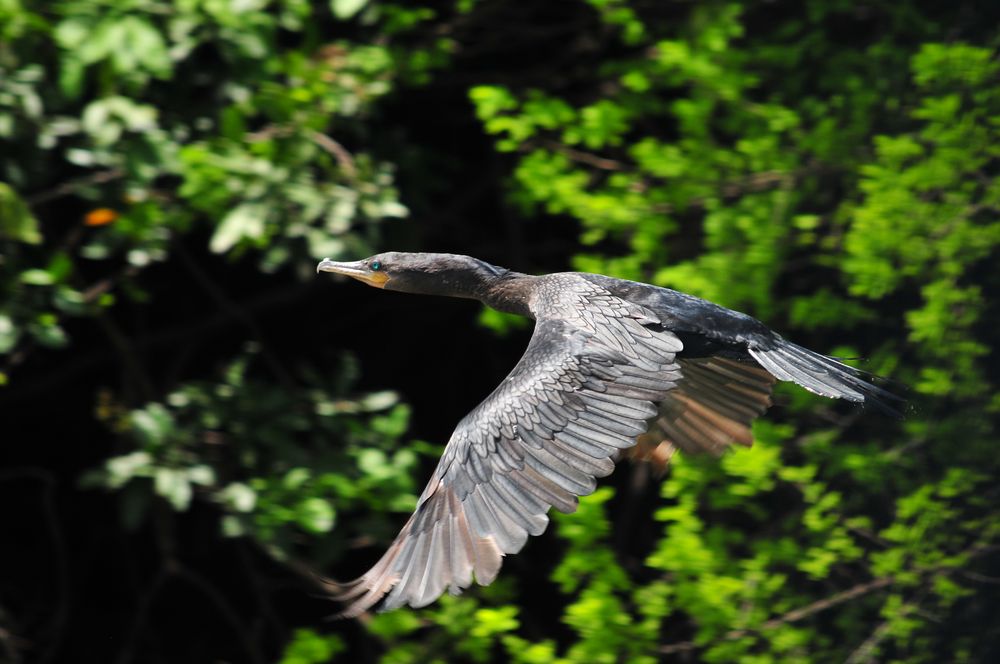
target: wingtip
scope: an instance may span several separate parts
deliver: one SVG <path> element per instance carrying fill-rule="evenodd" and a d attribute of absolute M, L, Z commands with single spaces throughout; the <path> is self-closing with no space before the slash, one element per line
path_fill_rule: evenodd
<path fill-rule="evenodd" d="M 749 349 L 751 354 L 762 366 L 779 379 L 793 382 L 810 391 L 827 397 L 844 399 L 870 407 L 889 417 L 900 419 L 904 417 L 906 399 L 879 386 L 875 381 L 887 380 L 871 372 L 848 365 L 838 359 L 826 356 L 783 339 L 779 339 L 767 347 Z"/>
<path fill-rule="evenodd" d="M 385 593 L 376 594 L 363 577 L 346 582 L 342 582 L 314 573 L 314 580 L 321 590 L 316 596 L 335 602 L 340 605 L 339 610 L 325 618 L 329 621 L 332 621 L 363 617 L 381 600 Z"/>
<path fill-rule="evenodd" d="M 868 383 L 868 388 L 865 392 L 863 404 L 864 408 L 871 408 L 884 416 L 897 420 L 904 420 L 908 413 L 914 412 L 914 406 L 905 397 L 885 389 L 873 383 Z M 895 383 L 896 389 L 905 390 L 905 386 Z M 872 377 L 888 380 L 873 375 Z"/>

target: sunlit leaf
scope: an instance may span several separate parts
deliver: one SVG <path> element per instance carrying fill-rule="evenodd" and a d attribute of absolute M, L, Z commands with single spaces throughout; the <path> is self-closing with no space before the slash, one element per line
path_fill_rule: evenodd
<path fill-rule="evenodd" d="M 257 239 L 262 236 L 267 213 L 265 208 L 261 205 L 256 203 L 245 203 L 238 206 L 227 214 L 219 223 L 210 241 L 210 249 L 216 253 L 225 253 L 243 239 Z"/>
<path fill-rule="evenodd" d="M 359 12 L 368 4 L 368 0 L 330 0 L 331 9 L 336 17 L 342 20 L 349 19 Z"/>
<path fill-rule="evenodd" d="M 37 244 L 41 242 L 42 238 L 37 220 L 23 200 L 15 190 L 7 184 L 0 182 L 0 240 L 9 239 L 31 244 Z"/>

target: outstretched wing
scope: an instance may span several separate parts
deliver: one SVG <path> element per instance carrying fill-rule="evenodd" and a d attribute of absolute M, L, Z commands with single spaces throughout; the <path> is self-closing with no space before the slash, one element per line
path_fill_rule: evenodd
<path fill-rule="evenodd" d="M 334 597 L 346 604 L 341 616 L 356 616 L 383 600 L 382 609 L 429 604 L 446 590 L 456 594 L 475 580 L 485 586 L 497 576 L 503 556 L 521 550 L 529 535 L 538 535 L 547 527 L 550 506 L 567 513 L 576 509 L 577 497 L 594 492 L 597 477 L 610 474 L 620 450 L 632 447 L 680 376 L 674 356 L 683 346 L 673 333 L 661 329 L 651 311 L 613 296 L 598 286 L 568 275 L 550 275 L 548 283 L 537 288 L 532 305 L 537 321 L 533 336 L 521 360 L 502 384 L 458 425 L 431 480 L 419 500 L 416 510 L 380 561 L 359 579 L 343 585 L 330 582 Z"/>

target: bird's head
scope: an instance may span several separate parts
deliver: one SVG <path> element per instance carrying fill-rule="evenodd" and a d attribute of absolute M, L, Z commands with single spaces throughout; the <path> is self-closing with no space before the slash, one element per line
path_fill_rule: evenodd
<path fill-rule="evenodd" d="M 480 260 L 467 256 L 453 254 L 429 253 L 385 252 L 362 260 L 350 262 L 340 262 L 324 259 L 317 266 L 317 272 L 322 271 L 345 275 L 375 287 L 404 292 L 462 297 L 478 297 L 481 285 L 485 282 L 499 277 L 508 271 Z"/>

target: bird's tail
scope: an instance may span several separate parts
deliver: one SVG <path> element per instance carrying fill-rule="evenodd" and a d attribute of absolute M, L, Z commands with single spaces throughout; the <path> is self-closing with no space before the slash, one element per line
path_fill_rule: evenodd
<path fill-rule="evenodd" d="M 749 348 L 750 353 L 758 363 L 778 379 L 793 382 L 810 391 L 826 397 L 839 398 L 872 406 L 886 414 L 900 418 L 904 399 L 871 382 L 878 377 L 871 373 L 850 366 L 838 360 L 807 349 L 779 337 L 765 347 Z"/>

